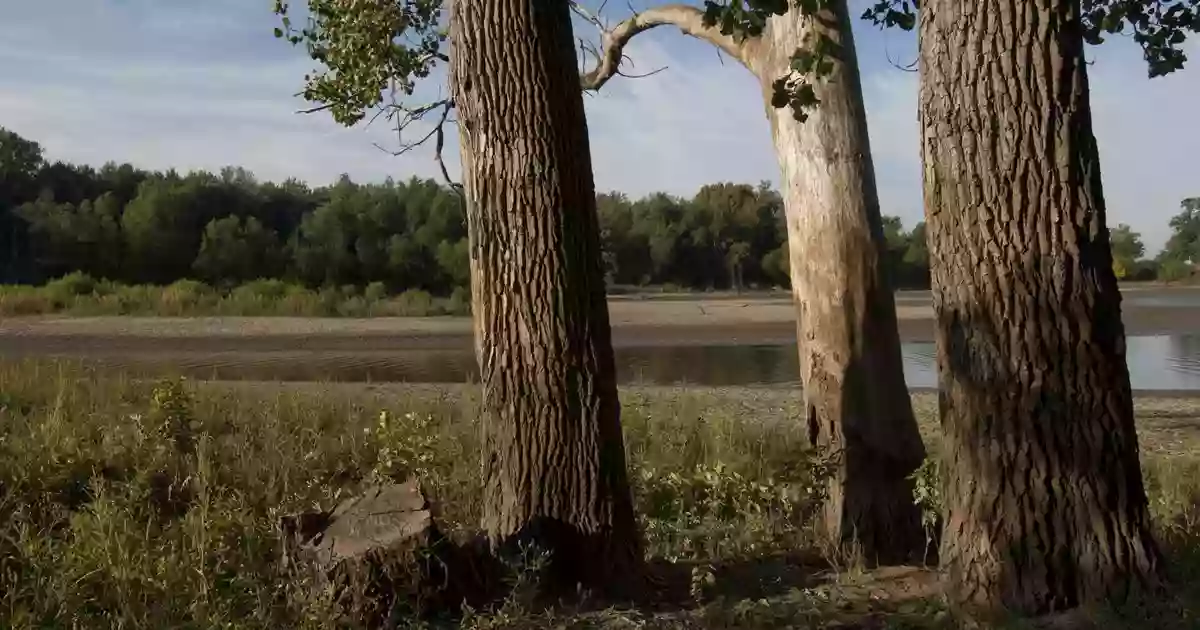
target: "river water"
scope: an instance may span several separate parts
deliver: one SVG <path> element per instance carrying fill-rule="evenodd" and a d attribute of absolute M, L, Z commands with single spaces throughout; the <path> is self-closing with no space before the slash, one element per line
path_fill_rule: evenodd
<path fill-rule="evenodd" d="M 243 380 L 453 383 L 478 381 L 478 372 L 472 351 L 467 349 L 357 350 L 350 352 L 296 350 L 191 352 L 141 353 L 87 357 L 87 362 L 139 372 L 181 373 L 193 378 Z M 780 345 L 710 345 L 617 347 L 616 358 L 620 382 L 648 385 L 689 385 L 714 386 L 791 385 L 799 383 L 796 347 L 791 343 Z M 1159 336 L 1133 336 L 1127 340 L 1127 359 L 1134 390 L 1200 390 L 1200 334 Z M 914 341 L 902 346 L 907 385 L 914 388 L 936 387 L 937 382 L 934 344 Z"/>
<path fill-rule="evenodd" d="M 251 348 L 226 340 L 217 344 L 202 340 L 165 341 L 148 349 L 144 343 L 130 348 L 117 338 L 55 342 L 51 337 L 23 346 L 20 338 L 0 338 L 0 358 L 40 357 L 79 358 L 87 362 L 143 374 L 180 373 L 195 378 L 243 380 L 455 383 L 478 381 L 478 373 L 469 342 L 453 348 L 383 347 L 366 342 L 349 347 L 321 344 L 266 344 Z M 715 386 L 790 385 L 799 383 L 796 346 L 780 338 L 761 345 L 736 345 L 728 340 L 718 345 L 670 344 L 616 346 L 618 377 L 622 383 Z M 1186 332 L 1161 335 L 1131 335 L 1127 340 L 1127 361 L 1134 390 L 1200 390 L 1200 289 L 1165 290 L 1130 290 L 1122 293 L 1125 309 L 1144 307 L 1183 314 L 1185 320 L 1175 329 Z M 907 385 L 914 388 L 930 388 L 938 385 L 934 344 L 925 342 L 906 342 L 902 348 Z M 929 305 L 929 292 L 904 292 L 896 295 L 900 306 Z M 91 347 L 101 341 L 104 348 Z"/>

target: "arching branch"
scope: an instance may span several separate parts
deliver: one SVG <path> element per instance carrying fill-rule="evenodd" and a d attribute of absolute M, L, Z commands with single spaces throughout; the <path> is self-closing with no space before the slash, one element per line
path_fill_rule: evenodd
<path fill-rule="evenodd" d="M 638 12 L 611 28 L 602 30 L 601 40 L 602 48 L 596 56 L 598 60 L 596 67 L 581 76 L 582 87 L 586 90 L 598 90 L 610 79 L 618 74 L 625 47 L 633 37 L 642 32 L 661 26 L 675 26 L 687 35 L 709 42 L 748 67 L 759 42 L 754 38 L 740 39 L 733 35 L 723 35 L 716 26 L 709 27 L 704 24 L 704 12 L 694 6 L 679 4 L 668 4 Z"/>

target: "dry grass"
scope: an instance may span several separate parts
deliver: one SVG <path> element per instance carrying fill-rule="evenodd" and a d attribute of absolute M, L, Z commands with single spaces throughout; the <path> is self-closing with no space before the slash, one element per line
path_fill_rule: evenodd
<path fill-rule="evenodd" d="M 194 383 L 186 388 L 136 381 L 71 365 L 43 362 L 0 365 L 0 628 L 331 628 L 327 607 L 278 569 L 275 524 L 281 514 L 324 506 L 382 478 L 420 474 L 441 507 L 439 518 L 451 528 L 474 524 L 479 487 L 476 460 L 478 394 L 470 387 Z M 937 597 L 932 573 L 914 568 L 865 573 L 844 557 L 816 557 L 824 547 L 808 526 L 813 498 L 802 491 L 811 480 L 794 392 L 768 389 L 710 390 L 635 388 L 623 391 L 625 434 L 651 553 L 674 561 L 693 582 L 688 604 L 661 609 L 531 611 L 512 601 L 453 623 L 471 628 L 580 627 L 628 628 L 767 627 L 951 627 Z M 1159 530 L 1179 573 L 1179 598 L 1195 597 L 1200 540 L 1200 400 L 1139 400 L 1138 406 L 1144 460 Z M 1123 619 L 1150 619 L 1151 627 L 1181 627 L 1176 603 L 1125 611 Z M 927 435 L 934 436 L 932 396 L 914 397 Z"/>

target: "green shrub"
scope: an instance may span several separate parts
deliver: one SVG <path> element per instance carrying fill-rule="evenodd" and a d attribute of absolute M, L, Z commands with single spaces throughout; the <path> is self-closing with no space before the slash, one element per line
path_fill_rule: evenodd
<path fill-rule="evenodd" d="M 675 561 L 683 559 L 712 561 L 784 551 L 812 543 L 809 525 L 825 492 L 832 470 L 812 454 L 798 454 L 805 462 L 804 473 L 792 479 L 746 477 L 720 461 L 700 465 L 683 473 L 646 467 L 640 470 L 635 483 L 638 512 L 642 520 L 646 542 L 651 554 Z"/>
<path fill-rule="evenodd" d="M 368 316 L 371 312 L 370 305 L 364 297 L 358 296 L 343 299 L 336 304 L 336 315 L 343 317 L 352 317 L 359 318 Z"/>
<path fill-rule="evenodd" d="M 471 294 L 469 288 L 460 286 L 454 288 L 447 302 L 446 306 L 447 314 L 463 316 L 470 315 L 471 311 Z"/>
<path fill-rule="evenodd" d="M 377 281 L 368 284 L 364 291 L 364 296 L 368 301 L 375 302 L 385 299 L 389 293 L 385 284 Z"/>
<path fill-rule="evenodd" d="M 45 286 L 45 290 L 52 296 L 74 297 L 88 295 L 94 292 L 97 282 L 92 277 L 85 273 L 76 271 L 49 282 Z"/>
<path fill-rule="evenodd" d="M 58 309 L 48 295 L 36 288 L 24 286 L 11 286 L 0 289 L 0 313 L 12 316 L 25 316 L 38 315 L 56 312 Z"/>
<path fill-rule="evenodd" d="M 283 280 L 275 279 L 257 279 L 239 286 L 233 292 L 234 295 L 242 295 L 249 297 L 259 298 L 265 300 L 278 300 L 288 294 L 294 287 Z"/>
<path fill-rule="evenodd" d="M 410 290 L 390 298 L 384 283 L 374 282 L 361 291 L 355 286 L 327 287 L 318 291 L 278 279 L 260 279 L 223 291 L 194 280 L 179 280 L 165 287 L 150 285 L 126 285 L 106 280 L 97 281 L 82 273 L 73 273 L 40 287 L 20 286 L 0 286 L 0 315 L 36 315 L 58 313 L 89 316 L 120 315 L 202 316 L 206 315 L 340 317 L 461 315 L 469 314 L 469 291 L 459 288 L 448 298 L 436 298 L 424 290 Z"/>
<path fill-rule="evenodd" d="M 1169 282 L 1180 282 L 1189 280 L 1194 275 L 1195 271 L 1194 266 L 1179 260 L 1172 259 L 1163 261 L 1159 268 L 1158 279 Z"/>
<path fill-rule="evenodd" d="M 183 316 L 199 311 L 207 310 L 214 297 L 211 287 L 202 282 L 187 279 L 174 282 L 161 290 L 158 295 L 156 312 L 164 315 Z"/>
<path fill-rule="evenodd" d="M 389 303 L 389 310 L 391 314 L 399 316 L 409 316 L 418 317 L 436 314 L 432 295 L 426 291 L 417 289 L 409 289 L 391 299 Z"/>

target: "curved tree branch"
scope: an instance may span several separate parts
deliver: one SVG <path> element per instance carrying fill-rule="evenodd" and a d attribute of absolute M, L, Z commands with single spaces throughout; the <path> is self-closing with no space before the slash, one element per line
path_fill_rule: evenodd
<path fill-rule="evenodd" d="M 755 38 L 740 39 L 732 35 L 723 35 L 719 28 L 706 26 L 704 22 L 704 12 L 696 7 L 682 4 L 669 4 L 651 8 L 637 13 L 613 27 L 602 31 L 602 51 L 598 56 L 597 66 L 581 76 L 583 90 L 598 90 L 610 79 L 620 73 L 619 68 L 624 56 L 624 48 L 633 37 L 642 32 L 665 25 L 678 27 L 685 34 L 711 43 L 749 68 L 754 50 L 758 43 Z"/>

